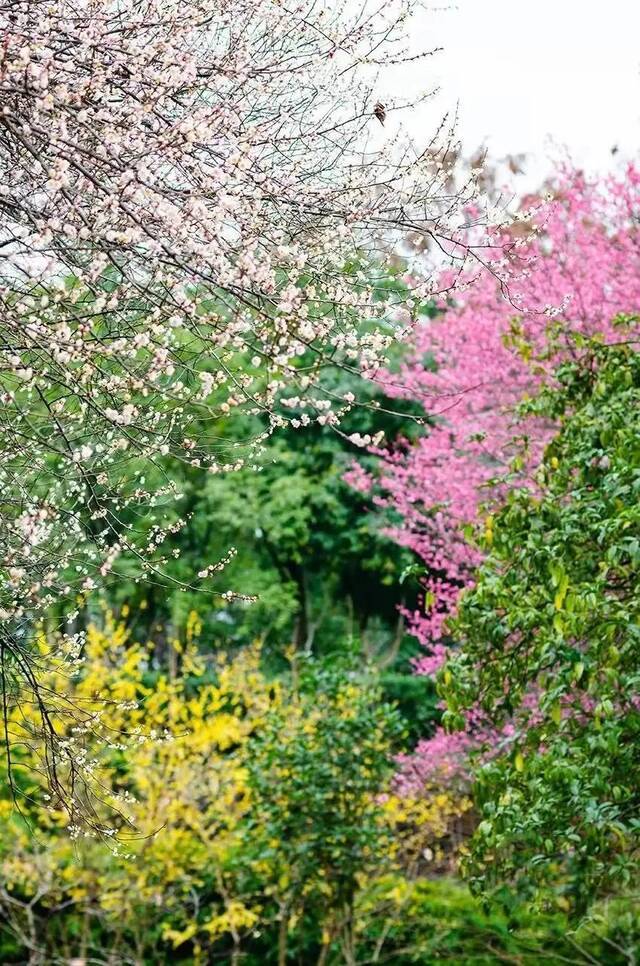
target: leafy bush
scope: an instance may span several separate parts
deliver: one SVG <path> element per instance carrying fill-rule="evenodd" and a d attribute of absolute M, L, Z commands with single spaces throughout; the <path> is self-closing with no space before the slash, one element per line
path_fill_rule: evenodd
<path fill-rule="evenodd" d="M 557 387 L 544 392 L 529 408 L 560 423 L 562 429 L 547 449 L 535 491 L 521 489 L 511 492 L 503 509 L 486 525 L 484 543 L 487 554 L 474 588 L 464 596 L 452 631 L 463 644 L 442 675 L 450 723 L 461 720 L 461 710 L 480 707 L 497 724 L 509 724 L 501 743 L 478 773 L 477 799 L 482 815 L 469 865 L 473 886 L 486 890 L 503 881 L 515 883 L 523 898 L 554 899 L 582 913 L 594 897 L 635 888 L 639 880 L 640 836 L 640 648 L 640 355 L 626 342 L 614 347 L 581 343 L 579 360 L 560 368 Z"/>

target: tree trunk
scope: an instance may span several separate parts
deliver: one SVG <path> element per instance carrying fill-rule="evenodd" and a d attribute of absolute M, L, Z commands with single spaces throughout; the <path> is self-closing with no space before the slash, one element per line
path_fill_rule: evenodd
<path fill-rule="evenodd" d="M 343 940 L 342 942 L 343 956 L 346 966 L 356 966 L 355 943 L 355 929 L 353 903 L 353 897 L 348 903 L 345 908 L 343 928 Z"/>
<path fill-rule="evenodd" d="M 289 915 L 286 907 L 281 907 L 280 914 L 280 918 L 278 934 L 278 966 L 286 966 L 287 952 L 288 933 Z"/>
<path fill-rule="evenodd" d="M 298 564 L 291 568 L 292 575 L 296 584 L 298 593 L 297 593 L 299 605 L 294 634 L 294 643 L 296 650 L 303 651 L 306 647 L 309 635 L 309 605 L 306 575 L 303 567 Z"/>

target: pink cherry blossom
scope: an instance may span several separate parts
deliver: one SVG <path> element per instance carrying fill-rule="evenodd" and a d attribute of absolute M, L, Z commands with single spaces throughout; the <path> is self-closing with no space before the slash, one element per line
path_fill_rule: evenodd
<path fill-rule="evenodd" d="M 470 585 L 481 554 L 464 536 L 465 525 L 477 524 L 485 506 L 500 496 L 501 489 L 490 482 L 506 470 L 519 449 L 513 436 L 528 435 L 528 456 L 520 470 L 520 481 L 526 481 L 554 427 L 516 420 L 514 409 L 520 400 L 534 392 L 564 354 L 573 352 L 570 336 L 600 334 L 609 341 L 618 338 L 613 322 L 618 313 L 640 314 L 640 171 L 631 164 L 621 175 L 591 182 L 579 170 L 559 169 L 549 197 L 529 222 L 510 260 L 490 261 L 483 272 L 474 272 L 473 283 L 434 320 L 427 320 L 414 331 L 407 357 L 399 372 L 379 377 L 390 394 L 421 400 L 434 425 L 414 446 L 400 440 L 385 453 L 382 471 L 375 481 L 353 470 L 348 478 L 362 490 L 367 487 L 379 504 L 394 507 L 402 522 L 388 532 L 398 543 L 414 551 L 427 567 L 420 607 L 406 614 L 408 625 L 428 653 L 414 662 L 417 674 L 433 675 L 446 659 L 448 641 L 446 624 L 462 591 Z M 402 761 L 401 780 L 450 766 L 450 757 L 461 761 L 472 743 L 470 734 L 446 736 L 439 728 L 434 738 L 420 743 L 414 755 Z M 469 721 L 476 738 L 488 738 L 485 724 Z M 437 369 L 425 365 L 426 357 L 434 360 Z M 538 203 L 540 199 L 526 199 L 524 204 Z"/>

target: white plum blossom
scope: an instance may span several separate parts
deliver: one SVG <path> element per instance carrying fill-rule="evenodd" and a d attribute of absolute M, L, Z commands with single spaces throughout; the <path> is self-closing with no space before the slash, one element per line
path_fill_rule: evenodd
<path fill-rule="evenodd" d="M 414 0 L 349 5 L 304 1 L 298 6 L 265 0 L 48 0 L 16 0 L 3 6 L 0 51 L 0 480 L 3 504 L 0 538 L 0 608 L 6 640 L 16 646 L 55 604 L 77 607 L 77 598 L 116 578 L 124 561 L 137 580 L 162 580 L 173 534 L 189 522 L 182 514 L 176 524 L 166 507 L 179 505 L 180 493 L 149 470 L 172 460 L 215 474 L 258 464 L 265 441 L 285 426 L 302 429 L 315 423 L 334 429 L 356 396 L 335 399 L 327 372 L 338 367 L 369 376 L 380 370 L 393 335 L 379 285 L 408 233 L 441 240 L 458 272 L 473 253 L 464 242 L 465 210 L 477 191 L 473 182 L 457 194 L 424 160 L 432 135 L 414 145 L 402 134 L 372 141 L 379 65 L 406 61 L 405 42 Z M 196 588 L 223 568 L 205 561 L 189 586 Z M 411 105 L 383 97 L 389 122 Z M 147 513 L 154 519 L 151 538 L 129 522 Z M 197 430 L 224 417 L 226 438 Z M 243 428 L 251 415 L 260 427 L 249 440 Z M 410 303 L 396 317 L 414 319 Z M 369 445 L 370 437 L 355 435 L 355 445 Z"/>

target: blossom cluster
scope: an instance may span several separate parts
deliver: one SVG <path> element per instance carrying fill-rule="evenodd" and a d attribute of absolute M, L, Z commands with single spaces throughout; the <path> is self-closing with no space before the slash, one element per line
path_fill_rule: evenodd
<path fill-rule="evenodd" d="M 377 502 L 400 513 L 400 522 L 390 533 L 400 544 L 413 550 L 426 566 L 421 605 L 406 615 L 411 629 L 428 652 L 416 660 L 417 673 L 432 675 L 444 664 L 451 641 L 447 634 L 447 619 L 454 614 L 461 592 L 472 584 L 474 569 L 482 558 L 477 544 L 467 537 L 485 515 L 484 538 L 490 544 L 492 536 L 491 504 L 505 492 L 505 474 L 520 485 L 535 486 L 532 473 L 555 426 L 518 416 L 517 405 L 549 379 L 558 361 L 577 351 L 574 337 L 596 335 L 611 343 L 623 338 L 615 323 L 617 315 L 640 315 L 640 240 L 637 229 L 640 206 L 640 171 L 632 164 L 620 175 L 592 182 L 579 171 L 560 168 L 547 198 L 525 199 L 525 206 L 538 206 L 523 241 L 507 263 L 487 263 L 486 270 L 475 273 L 473 284 L 414 331 L 408 355 L 399 372 L 383 376 L 387 393 L 422 401 L 433 426 L 413 446 L 400 442 L 384 455 L 384 465 L 378 480 L 358 468 L 349 477 L 356 488 L 373 493 Z M 465 734 L 448 736 L 439 729 L 434 739 L 421 742 L 414 757 L 404 762 L 401 780 L 411 785 L 452 766 L 464 770 L 464 756 L 473 742 Z M 468 727 L 478 735 L 479 722 L 470 720 Z"/>
<path fill-rule="evenodd" d="M 337 426 L 349 401 L 334 398 L 324 377 L 329 366 L 372 374 L 380 369 L 388 345 L 407 324 L 387 318 L 379 282 L 408 229 L 440 239 L 458 273 L 471 253 L 463 238 L 464 208 L 477 193 L 477 182 L 452 192 L 445 175 L 401 135 L 373 138 L 376 75 L 383 64 L 404 62 L 411 0 L 353 10 L 321 3 L 294 8 L 267 0 L 124 0 L 116 5 L 54 0 L 45 6 L 18 0 L 4 19 L 0 52 L 0 246 L 0 482 L 5 510 L 0 536 L 0 618 L 9 626 L 30 626 L 35 614 L 134 568 L 136 578 L 161 580 L 174 530 L 189 521 L 173 513 L 182 496 L 163 469 L 169 459 L 216 474 L 259 465 L 265 439 L 282 427 Z M 204 560 L 193 586 L 221 569 Z M 257 419 L 260 429 L 247 435 L 247 416 Z M 401 105 L 386 99 L 388 117 Z"/>

